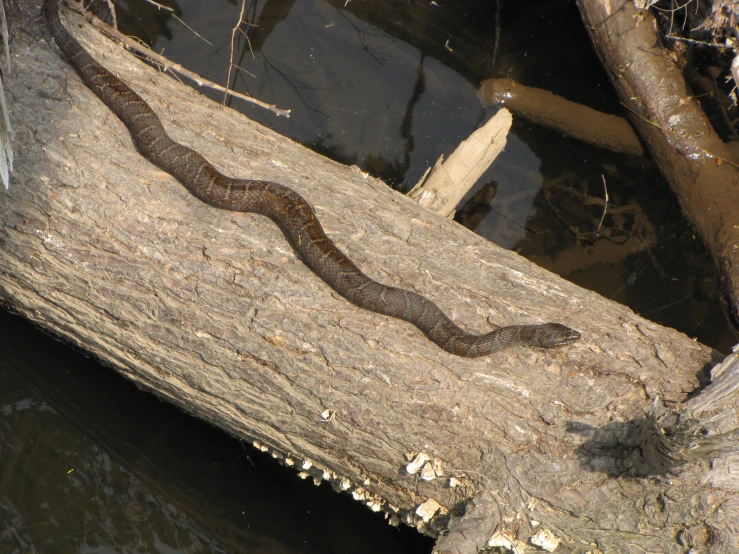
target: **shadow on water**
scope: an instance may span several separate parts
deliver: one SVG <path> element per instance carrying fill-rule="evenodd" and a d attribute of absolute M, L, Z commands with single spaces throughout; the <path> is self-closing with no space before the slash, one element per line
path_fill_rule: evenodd
<path fill-rule="evenodd" d="M 247 446 L 161 402 L 8 314 L 0 316 L 0 552 L 238 552 L 293 553 L 430 552 L 432 543 L 407 529 L 393 529 L 349 497 L 303 481 Z M 495 3 L 463 1 L 443 6 L 434 2 L 368 2 L 337 0 L 271 0 L 246 3 L 245 24 L 237 35 L 230 86 L 293 112 L 288 120 L 235 101 L 229 102 L 252 118 L 341 162 L 358 165 L 406 192 L 441 155 L 448 155 L 494 110 L 483 111 L 475 94 L 478 83 L 487 77 L 495 41 Z M 456 219 L 499 245 L 515 250 L 575 282 L 625 304 L 649 318 L 681 330 L 724 351 L 737 340 L 720 302 L 713 267 L 651 162 L 605 153 L 516 119 L 506 149 L 461 206 Z M 589 45 L 574 2 L 552 3 L 534 0 L 522 11 L 520 2 L 502 1 L 500 41 L 492 76 L 512 78 L 615 114 L 620 107 Z M 232 28 L 241 2 L 189 0 L 170 2 L 174 16 L 142 0 L 117 1 L 121 31 L 141 37 L 175 61 L 218 83 L 227 81 Z M 630 468 L 652 475 L 654 468 L 638 461 L 640 444 L 628 442 L 645 426 L 638 422 L 601 430 L 571 428 L 591 438 L 582 449 L 583 461 L 594 470 L 622 476 Z M 609 191 L 609 213 L 603 218 L 603 175 Z"/>

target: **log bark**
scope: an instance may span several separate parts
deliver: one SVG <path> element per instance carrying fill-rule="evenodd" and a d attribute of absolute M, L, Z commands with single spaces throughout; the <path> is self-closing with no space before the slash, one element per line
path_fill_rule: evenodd
<path fill-rule="evenodd" d="M 739 226 L 735 225 L 739 212 L 739 170 L 736 162 L 711 126 L 697 101 L 687 88 L 681 72 L 667 50 L 661 47 L 655 20 L 649 10 L 637 10 L 632 1 L 577 0 L 583 19 L 598 53 L 637 130 L 668 180 L 683 209 L 710 251 L 720 272 L 725 297 L 735 320 L 739 319 Z"/>
<path fill-rule="evenodd" d="M 170 177 L 144 160 L 134 149 L 124 126 L 99 102 L 42 36 L 31 1 L 17 7 L 13 46 L 17 65 L 6 86 L 16 135 L 17 161 L 9 192 L 0 193 L 0 295 L 7 304 L 48 331 L 81 348 L 155 394 L 239 437 L 248 439 L 309 477 L 325 479 L 371 507 L 439 538 L 437 552 L 475 553 L 490 539 L 518 548 L 535 535 L 558 541 L 558 552 L 684 552 L 690 547 L 721 552 L 737 544 L 736 453 L 708 454 L 677 469 L 650 452 L 651 411 L 657 398 L 670 410 L 696 390 L 716 353 L 681 334 L 638 317 L 628 309 L 571 284 L 439 216 L 429 213 L 378 181 L 326 159 L 204 98 L 120 51 L 72 16 L 67 24 L 89 50 L 148 100 L 174 138 L 197 149 L 226 173 L 290 184 L 313 203 L 329 234 L 375 279 L 420 291 L 473 331 L 485 332 L 494 324 L 560 321 L 583 332 L 582 342 L 562 350 L 513 349 L 482 360 L 462 359 L 443 352 L 408 324 L 356 308 L 335 294 L 297 259 L 273 224 L 259 216 L 215 210 L 198 202 Z"/>

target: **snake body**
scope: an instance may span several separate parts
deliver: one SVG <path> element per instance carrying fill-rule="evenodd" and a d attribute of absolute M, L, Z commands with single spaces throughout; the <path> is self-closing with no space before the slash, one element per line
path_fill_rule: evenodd
<path fill-rule="evenodd" d="M 222 174 L 197 152 L 171 139 L 156 114 L 140 96 L 96 61 L 65 28 L 59 19 L 58 0 L 45 0 L 44 10 L 48 27 L 57 44 L 86 84 L 127 127 L 137 148 L 148 160 L 174 177 L 192 194 L 202 201 L 217 208 L 263 215 L 275 222 L 297 254 L 313 272 L 347 300 L 362 308 L 410 322 L 441 348 L 453 354 L 468 357 L 480 357 L 515 345 L 527 345 L 550 348 L 575 342 L 581 337 L 578 332 L 558 323 L 506 326 L 483 335 L 470 334 L 455 324 L 431 301 L 414 292 L 381 284 L 368 277 L 327 237 L 311 205 L 293 190 L 280 184 L 258 180 L 231 178 Z"/>

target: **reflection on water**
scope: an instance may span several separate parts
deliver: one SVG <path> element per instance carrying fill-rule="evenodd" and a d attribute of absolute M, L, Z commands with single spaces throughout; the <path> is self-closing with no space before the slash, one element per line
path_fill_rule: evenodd
<path fill-rule="evenodd" d="M 476 128 L 481 114 L 473 71 L 486 70 L 493 43 L 494 9 L 485 3 L 469 2 L 443 7 L 425 1 L 397 2 L 358 2 L 310 0 L 274 0 L 263 3 L 247 3 L 243 32 L 236 35 L 233 58 L 239 69 L 232 73 L 231 88 L 292 111 L 288 120 L 235 99 L 228 104 L 280 133 L 344 163 L 358 165 L 400 189 L 409 190 L 442 153 L 447 153 Z M 157 35 L 147 26 L 145 36 L 175 61 L 216 82 L 223 83 L 229 74 L 228 66 L 231 55 L 231 29 L 238 20 L 240 3 L 223 0 L 180 0 L 178 15 L 196 34 L 150 5 L 137 6 L 139 17 L 126 10 L 118 19 L 124 33 L 141 34 L 140 18 L 158 22 L 160 31 Z M 469 25 L 481 25 L 487 36 L 469 31 Z M 419 45 L 401 40 L 391 33 L 402 33 Z M 222 94 L 203 91 L 220 102 Z M 428 47 L 434 54 L 419 50 L 418 46 Z M 409 26 L 398 23 L 404 15 Z"/>

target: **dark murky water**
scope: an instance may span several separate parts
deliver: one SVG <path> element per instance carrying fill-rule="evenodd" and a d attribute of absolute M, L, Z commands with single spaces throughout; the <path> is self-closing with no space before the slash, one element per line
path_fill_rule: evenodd
<path fill-rule="evenodd" d="M 432 544 L 409 530 L 393 529 L 349 497 L 298 479 L 249 447 L 135 389 L 132 385 L 11 316 L 0 317 L 0 554 L 35 552 L 209 552 L 359 552 L 429 552 Z M 241 69 L 232 75 L 230 86 L 293 112 L 288 120 L 237 101 L 229 102 L 256 120 L 339 161 L 356 164 L 405 192 L 441 154 L 448 154 L 495 110 L 482 110 L 475 94 L 477 83 L 488 76 L 495 35 L 495 5 L 487 0 L 465 1 L 446 6 L 433 2 L 369 2 L 358 0 L 270 0 L 246 4 L 247 34 L 238 33 L 232 59 Z M 601 151 L 516 120 L 506 150 L 459 209 L 457 219 L 502 246 L 513 249 L 573 281 L 627 305 L 648 318 L 679 329 L 723 351 L 737 340 L 719 299 L 713 268 L 660 176 L 650 163 Z M 504 2 L 493 76 L 513 78 L 608 112 L 619 113 L 619 107 L 582 30 L 574 3 L 529 2 L 523 12 L 519 3 Z M 174 12 L 186 25 L 142 0 L 119 2 L 119 25 L 124 32 L 139 35 L 176 61 L 220 84 L 226 81 L 231 53 L 231 30 L 239 15 L 238 1 L 182 0 Z M 603 176 L 610 196 L 608 213 L 602 218 Z"/>

